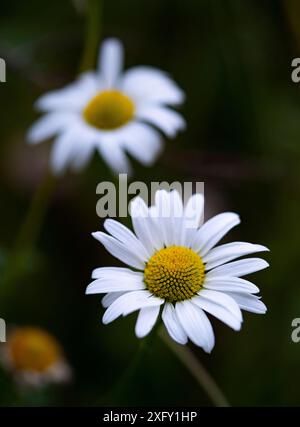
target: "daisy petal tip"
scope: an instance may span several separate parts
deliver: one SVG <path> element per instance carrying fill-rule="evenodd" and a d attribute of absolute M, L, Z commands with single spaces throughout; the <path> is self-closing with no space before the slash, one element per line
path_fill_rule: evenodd
<path fill-rule="evenodd" d="M 36 143 L 40 142 L 40 139 L 36 137 L 33 125 L 28 131 L 25 136 L 26 143 L 30 144 L 31 145 L 38 144 Z"/>
<path fill-rule="evenodd" d="M 103 316 L 102 318 L 102 322 L 105 326 L 106 325 L 112 322 L 115 319 L 111 319 L 107 314 L 107 311 L 106 311 Z"/>
<path fill-rule="evenodd" d="M 268 311 L 266 306 L 265 305 L 265 304 L 260 301 L 261 304 L 258 308 L 257 306 L 255 311 L 252 311 L 256 314 L 260 314 L 263 315 L 267 313 L 267 311 Z"/>
<path fill-rule="evenodd" d="M 214 343 L 212 346 L 203 347 L 203 349 L 207 354 L 211 354 L 212 351 L 214 347 Z"/>
<path fill-rule="evenodd" d="M 242 223 L 241 222 L 241 218 L 239 214 L 233 213 L 232 212 L 233 216 L 235 216 L 237 223 L 238 224 Z"/>
<path fill-rule="evenodd" d="M 232 327 L 233 330 L 237 332 L 241 330 L 242 326 L 243 320 L 241 320 L 240 324 L 235 326 L 236 327 Z"/>
<path fill-rule="evenodd" d="M 257 314 L 266 314 L 268 310 L 265 304 L 261 301 L 259 302 L 261 302 L 260 313 Z"/>
<path fill-rule="evenodd" d="M 136 328 L 135 330 L 135 334 L 138 339 L 140 340 L 144 338 L 149 334 L 147 333 L 145 334 L 144 332 Z"/>
<path fill-rule="evenodd" d="M 34 103 L 33 106 L 34 110 L 38 111 L 43 112 L 44 108 L 44 97 L 42 97 L 38 98 Z"/>
<path fill-rule="evenodd" d="M 93 238 L 99 241 L 102 241 L 100 240 L 101 238 L 101 232 L 97 231 L 99 232 L 92 232 L 91 234 Z"/>
<path fill-rule="evenodd" d="M 266 261 L 264 260 L 261 260 L 262 262 L 262 269 L 267 268 L 271 265 Z"/>
<path fill-rule="evenodd" d="M 240 215 L 234 212 L 228 211 L 229 212 L 225 212 L 218 215 L 224 215 L 225 219 L 226 217 L 231 219 L 235 224 L 236 225 L 240 224 L 241 222 L 241 220 Z"/>
<path fill-rule="evenodd" d="M 182 131 L 186 130 L 187 126 L 187 124 L 186 120 L 182 117 L 181 124 L 179 128 L 180 131 Z"/>
<path fill-rule="evenodd" d="M 180 105 L 184 103 L 185 103 L 187 97 L 186 96 L 185 92 L 176 84 L 176 89 L 177 91 L 176 96 L 176 100 L 174 99 L 175 100 L 171 103 L 174 105 Z M 165 74 L 168 76 L 168 75 L 166 72 Z M 170 76 L 169 77 L 170 79 Z"/>
<path fill-rule="evenodd" d="M 63 174 L 67 168 L 67 164 L 61 164 L 61 163 L 57 158 L 53 158 L 50 160 L 50 164 L 51 170 L 52 172 L 55 177 L 59 177 L 63 175 Z"/>
<path fill-rule="evenodd" d="M 87 287 L 85 291 L 85 294 L 88 295 L 99 293 L 99 292 L 96 291 L 94 286 L 94 282 L 93 282 L 91 283 L 90 283 Z"/>
<path fill-rule="evenodd" d="M 109 233 L 110 233 L 109 231 L 110 225 L 114 223 L 114 220 L 110 219 L 112 218 L 108 218 L 104 221 L 103 225 L 104 229 Z"/>
<path fill-rule="evenodd" d="M 101 47 L 99 48 L 118 48 L 123 48 L 123 45 L 121 41 L 116 37 L 107 37 L 103 42 Z"/>
<path fill-rule="evenodd" d="M 270 249 L 263 245 L 256 244 L 255 247 L 256 245 L 257 252 L 270 252 Z"/>

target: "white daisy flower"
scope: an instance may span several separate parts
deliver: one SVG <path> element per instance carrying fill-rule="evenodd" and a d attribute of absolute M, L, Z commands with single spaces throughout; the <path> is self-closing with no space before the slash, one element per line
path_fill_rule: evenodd
<path fill-rule="evenodd" d="M 130 173 L 130 165 L 125 152 L 129 153 L 144 165 L 152 165 L 162 149 L 162 139 L 158 129 L 169 137 L 175 137 L 178 131 L 184 129 L 186 123 L 180 114 L 169 107 L 181 104 L 184 99 L 184 95 L 182 91 L 170 78 L 166 73 L 154 68 L 143 66 L 135 67 L 123 72 L 123 47 L 120 41 L 116 39 L 107 39 L 102 45 L 99 56 L 99 70 L 83 73 L 76 81 L 64 88 L 47 93 L 39 98 L 36 104 L 37 110 L 47 113 L 30 128 L 28 135 L 28 141 L 34 144 L 46 139 L 56 136 L 51 156 L 51 163 L 54 173 L 61 173 L 68 165 L 74 170 L 79 170 L 87 164 L 96 149 L 113 171 L 117 173 Z"/>
<path fill-rule="evenodd" d="M 139 310 L 135 331 L 138 338 L 146 336 L 152 329 L 157 320 L 162 306 L 162 320 L 170 336 L 180 344 L 186 344 L 189 339 L 209 353 L 214 346 L 214 333 L 206 312 L 214 316 L 235 330 L 240 330 L 242 321 L 241 309 L 255 313 L 262 314 L 266 312 L 266 307 L 256 294 L 260 291 L 256 285 L 240 277 L 268 267 L 268 263 L 260 258 L 249 258 L 232 261 L 245 255 L 268 250 L 265 246 L 242 242 L 227 243 L 219 246 L 215 246 L 230 229 L 240 223 L 239 215 L 230 212 L 222 213 L 212 218 L 199 227 L 200 219 L 203 213 L 204 197 L 199 194 L 192 196 L 184 208 L 179 192 L 159 190 L 156 194 L 155 205 L 148 208 L 141 198 L 137 197 L 131 204 L 131 215 L 135 234 L 117 221 L 110 219 L 105 220 L 104 227 L 110 234 L 97 232 L 92 235 L 112 254 L 131 268 L 103 267 L 95 269 L 92 276 L 94 280 L 87 288 L 86 294 L 106 293 L 102 301 L 103 306 L 107 308 L 103 317 L 103 323 L 108 324 L 120 316 L 124 316 Z M 194 217 L 194 226 L 190 221 Z"/>
<path fill-rule="evenodd" d="M 71 378 L 71 369 L 64 356 L 62 348 L 54 336 L 41 328 L 24 326 L 26 327 L 15 327 L 9 334 L 6 344 L 1 348 L 0 357 L 0 361 L 5 368 L 12 373 L 16 381 L 21 385 L 27 385 L 35 387 L 40 387 L 50 383 L 59 383 L 68 382 Z"/>

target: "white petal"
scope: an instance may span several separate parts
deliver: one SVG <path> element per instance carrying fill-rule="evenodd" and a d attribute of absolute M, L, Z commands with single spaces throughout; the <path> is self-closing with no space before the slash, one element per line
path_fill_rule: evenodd
<path fill-rule="evenodd" d="M 244 279 L 236 277 L 224 276 L 218 276 L 214 278 L 210 278 L 206 276 L 204 284 L 204 288 L 213 290 L 218 291 L 223 291 L 225 292 L 230 291 L 234 291 L 250 293 L 258 293 L 259 289 L 256 285 Z"/>
<path fill-rule="evenodd" d="M 140 106 L 136 112 L 136 117 L 145 121 L 155 126 L 167 135 L 168 137 L 173 138 L 175 137 L 178 131 L 185 129 L 186 125 L 185 121 L 181 115 L 177 112 L 166 107 L 154 106 L 146 104 L 144 106 Z"/>
<path fill-rule="evenodd" d="M 148 257 L 148 254 L 141 238 L 141 241 L 136 237 L 132 231 L 119 222 L 112 219 L 107 219 L 104 223 L 104 228 L 114 237 L 132 249 L 133 252 L 138 254 L 143 261 L 147 261 Z"/>
<path fill-rule="evenodd" d="M 226 263 L 236 258 L 247 255 L 257 252 L 268 251 L 266 247 L 261 245 L 242 242 L 232 242 L 214 248 L 207 253 L 202 259 L 206 266 L 206 270 L 214 268 L 218 266 Z"/>
<path fill-rule="evenodd" d="M 165 326 L 171 338 L 180 344 L 184 345 L 188 342 L 187 336 L 182 327 L 176 314 L 175 308 L 174 308 L 173 304 L 169 303 L 166 303 L 163 310 L 162 314 L 162 318 Z"/>
<path fill-rule="evenodd" d="M 192 243 L 192 247 L 196 252 L 200 252 L 201 257 L 205 256 L 210 249 L 218 243 L 230 229 L 240 223 L 239 215 L 230 212 L 226 212 L 215 216 L 202 225 L 196 234 L 193 242 Z"/>
<path fill-rule="evenodd" d="M 169 194 L 171 211 L 171 215 L 172 217 L 181 218 L 183 215 L 183 203 L 182 198 L 178 191 L 176 189 L 172 189 Z"/>
<path fill-rule="evenodd" d="M 88 135 L 84 135 L 83 131 L 82 133 L 77 135 L 78 141 L 71 165 L 73 171 L 78 172 L 82 170 L 88 163 L 90 161 L 94 151 L 95 146 L 91 140 L 90 140 Z"/>
<path fill-rule="evenodd" d="M 89 284 L 86 290 L 86 294 L 93 294 L 111 292 L 119 292 L 130 291 L 141 290 L 145 289 L 145 285 L 143 281 L 143 276 L 132 273 L 115 272 L 114 274 L 103 274 L 102 272 L 102 277 L 93 281 L 91 284 Z"/>
<path fill-rule="evenodd" d="M 256 296 L 255 295 L 236 292 L 225 292 L 234 299 L 241 309 L 258 314 L 265 314 L 267 310 L 267 309 L 264 303 Z"/>
<path fill-rule="evenodd" d="M 154 306 L 152 307 L 146 307 L 141 309 L 138 315 L 138 316 L 135 328 L 135 333 L 138 338 L 142 338 L 146 336 L 151 331 L 157 320 L 159 314 L 160 308 L 160 306 Z"/>
<path fill-rule="evenodd" d="M 107 308 L 115 301 L 121 296 L 124 295 L 125 292 L 111 292 L 109 293 L 108 293 L 102 298 L 101 302 L 103 307 L 106 308 Z"/>
<path fill-rule="evenodd" d="M 88 72 L 81 75 L 76 81 L 61 89 L 57 90 L 51 91 L 43 95 L 37 100 L 35 105 L 38 110 L 43 111 L 51 111 L 74 112 L 80 112 L 91 98 L 96 95 L 101 88 L 102 87 L 94 72 Z"/>
<path fill-rule="evenodd" d="M 129 247 L 126 246 L 116 239 L 110 236 L 109 236 L 102 232 L 97 232 L 92 234 L 95 239 L 99 240 L 103 244 L 107 251 L 109 251 L 112 255 L 126 264 L 137 269 L 142 270 L 144 269 L 145 265 L 144 263 L 138 254 L 132 252 Z"/>
<path fill-rule="evenodd" d="M 172 245 L 174 236 L 173 232 L 172 219 L 172 209 L 170 201 L 170 193 L 165 190 L 158 190 L 155 195 L 155 205 L 157 214 L 159 219 L 158 224 L 160 228 L 163 240 L 165 245 L 168 246 Z"/>
<path fill-rule="evenodd" d="M 155 161 L 162 151 L 164 145 L 161 136 L 158 131 L 157 131 L 146 124 L 136 122 L 132 122 L 125 128 L 120 135 L 120 140 L 122 140 L 124 147 L 128 153 L 138 160 L 141 163 L 146 166 L 152 166 Z"/>
<path fill-rule="evenodd" d="M 224 293 L 220 292 L 211 291 L 203 289 L 199 292 L 198 296 L 196 296 L 192 299 L 192 303 L 196 304 L 199 307 L 217 318 L 235 330 L 240 330 L 241 326 L 242 319 L 242 315 L 239 307 L 235 300 L 229 296 Z"/>
<path fill-rule="evenodd" d="M 185 246 L 190 247 L 194 238 L 196 233 L 196 229 L 200 226 L 200 223 L 203 217 L 204 203 L 204 198 L 203 194 L 198 193 L 191 196 L 188 201 L 184 209 L 184 224 L 182 240 L 182 244 Z"/>
<path fill-rule="evenodd" d="M 171 241 L 171 245 L 181 245 L 183 233 L 184 224 L 183 223 L 183 205 L 182 198 L 176 190 L 172 190 L 169 195 L 170 201 L 170 207 L 171 211 L 170 220 L 170 231 L 168 231 L 172 234 Z"/>
<path fill-rule="evenodd" d="M 76 147 L 76 134 L 74 128 L 58 136 L 54 142 L 53 147 L 51 153 L 51 157 L 50 161 L 54 174 L 58 175 L 61 174 L 72 160 Z"/>
<path fill-rule="evenodd" d="M 137 105 L 144 105 L 145 102 L 156 104 L 163 104 L 176 105 L 182 103 L 184 100 L 184 93 L 168 75 L 157 69 L 149 67 L 135 67 L 125 72 L 120 83 L 120 88 L 131 97 L 132 97 Z"/>
<path fill-rule="evenodd" d="M 123 67 L 123 47 L 121 41 L 114 38 L 110 38 L 105 40 L 102 44 L 100 52 L 99 61 L 99 70 L 106 89 L 113 88 L 116 84 L 121 72 Z"/>
<path fill-rule="evenodd" d="M 128 268 L 116 267 L 101 267 L 93 270 L 92 274 L 92 278 L 94 279 L 103 278 L 109 279 L 110 278 L 114 278 L 117 274 L 121 274 L 129 276 L 135 276 L 143 278 L 143 273 L 134 271 Z"/>
<path fill-rule="evenodd" d="M 179 245 L 181 241 L 182 231 L 182 224 L 183 208 L 182 199 L 178 192 L 175 190 L 168 192 L 164 190 L 158 190 L 155 195 L 155 208 L 152 207 L 152 216 L 153 220 L 156 224 L 156 228 L 158 228 L 160 234 L 163 242 L 165 246 L 169 246 L 177 244 Z"/>
<path fill-rule="evenodd" d="M 36 101 L 35 106 L 38 111 L 47 112 L 47 111 L 74 112 L 78 113 L 83 109 L 88 100 L 86 97 L 83 97 L 80 91 L 76 89 L 74 84 L 72 84 L 72 88 L 70 87 L 65 88 L 51 91 L 43 95 Z"/>
<path fill-rule="evenodd" d="M 46 114 L 35 122 L 31 127 L 28 132 L 27 137 L 28 143 L 35 144 L 44 140 L 52 137 L 59 132 L 62 131 L 75 122 L 77 115 L 72 113 L 67 113 L 60 112 L 56 113 L 50 113 Z"/>
<path fill-rule="evenodd" d="M 111 322 L 121 315 L 125 316 L 131 313 L 144 307 L 159 306 L 165 301 L 151 295 L 149 291 L 143 290 L 139 291 L 129 292 L 123 295 L 110 305 L 106 311 L 103 317 L 103 323 L 106 324 Z"/>
<path fill-rule="evenodd" d="M 221 276 L 233 276 L 238 277 L 253 273 L 254 272 L 267 268 L 269 265 L 265 260 L 258 258 L 247 258 L 249 259 L 244 259 L 232 262 L 215 268 L 207 273 L 206 278 L 213 278 Z"/>
<path fill-rule="evenodd" d="M 156 210 L 156 206 L 152 206 L 148 208 L 149 216 L 149 228 L 151 229 L 151 233 L 153 241 L 153 245 L 157 251 L 158 250 L 161 249 L 164 245 L 163 237 L 161 231 L 160 224 L 160 220 Z"/>
<path fill-rule="evenodd" d="M 139 239 L 143 244 L 147 251 L 148 257 L 151 257 L 155 250 L 154 239 L 153 241 L 152 231 L 150 227 L 151 224 L 149 220 L 149 212 L 148 208 L 145 203 L 141 197 L 136 197 L 131 201 L 130 206 L 130 211 L 134 230 Z"/>
<path fill-rule="evenodd" d="M 98 146 L 100 154 L 108 165 L 112 170 L 115 174 L 123 173 L 127 173 L 129 176 L 131 172 L 131 167 L 129 162 L 122 148 L 117 141 L 110 141 L 110 143 L 106 142 L 100 142 L 99 146 Z"/>
<path fill-rule="evenodd" d="M 203 310 L 196 306 L 191 302 L 187 300 L 182 302 L 177 302 L 175 307 L 176 313 L 181 324 L 185 332 L 190 339 L 194 344 L 199 346 L 203 348 L 206 352 L 210 353 L 214 345 L 214 333 L 211 324 Z"/>
<path fill-rule="evenodd" d="M 88 71 L 81 74 L 78 78 L 73 84 L 73 87 L 76 89 L 77 93 L 81 95 L 82 99 L 85 103 L 104 89 L 103 83 L 96 72 L 92 71 Z M 72 85 L 69 86 L 72 87 Z"/>

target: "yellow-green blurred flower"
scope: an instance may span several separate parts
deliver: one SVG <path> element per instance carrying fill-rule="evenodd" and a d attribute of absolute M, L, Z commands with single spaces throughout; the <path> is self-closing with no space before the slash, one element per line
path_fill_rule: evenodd
<path fill-rule="evenodd" d="M 40 386 L 44 384 L 55 382 L 64 382 L 69 380 L 71 375 L 71 370 L 64 357 L 62 348 L 53 335 L 42 329 L 35 327 L 19 327 L 14 329 L 9 333 L 7 341 L 2 352 L 2 360 L 3 364 L 14 376 L 18 382 L 36 386 Z"/>

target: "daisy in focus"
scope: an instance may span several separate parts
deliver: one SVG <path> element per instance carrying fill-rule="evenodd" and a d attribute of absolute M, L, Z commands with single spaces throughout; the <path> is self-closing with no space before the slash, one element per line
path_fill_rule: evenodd
<path fill-rule="evenodd" d="M 35 144 L 49 138 L 56 137 L 51 155 L 51 165 L 54 173 L 59 174 L 69 166 L 76 171 L 86 166 L 95 151 L 98 151 L 104 160 L 115 173 L 130 173 L 130 164 L 126 155 L 128 153 L 144 165 L 152 165 L 161 151 L 163 144 L 160 131 L 172 139 L 186 125 L 181 115 L 169 107 L 181 104 L 185 98 L 183 92 L 167 74 L 155 68 L 143 66 L 135 67 L 123 72 L 123 46 L 118 39 L 107 39 L 101 46 L 97 70 L 84 73 L 74 82 L 62 89 L 47 93 L 39 98 L 36 103 L 37 110 L 46 114 L 29 129 L 28 142 Z"/>
<path fill-rule="evenodd" d="M 107 219 L 103 225 L 109 234 L 98 232 L 92 234 L 114 256 L 131 268 L 105 267 L 94 269 L 92 277 L 94 281 L 87 287 L 86 294 L 105 293 L 102 303 L 106 310 L 102 320 L 105 325 L 121 316 L 125 316 L 135 311 L 139 311 L 135 328 L 136 337 L 142 338 L 151 331 L 161 313 L 162 320 L 171 338 L 181 344 L 186 344 L 189 339 L 209 353 L 213 349 L 215 341 L 213 329 L 206 313 L 214 316 L 235 330 L 240 330 L 242 322 L 242 310 L 264 315 L 266 307 L 257 295 L 259 291 L 256 285 L 241 277 L 268 267 L 268 263 L 260 258 L 235 259 L 247 255 L 268 250 L 265 246 L 242 242 L 228 243 L 216 246 L 229 230 L 240 223 L 239 215 L 231 212 L 222 213 L 212 218 L 199 227 L 204 205 L 204 197 L 199 194 L 193 195 L 184 207 L 178 191 L 167 192 L 162 190 L 156 192 L 155 204 L 149 208 L 139 196 L 131 202 L 131 214 L 134 233 L 115 220 Z"/>
<path fill-rule="evenodd" d="M 53 336 L 44 330 L 36 327 L 17 327 L 9 335 L 8 339 L 3 349 L 1 356 L 3 366 L 13 374 L 17 382 L 21 384 L 38 387 L 51 383 L 56 383 L 67 382 L 71 377 L 71 371 L 69 366 L 65 360 L 61 346 Z"/>

